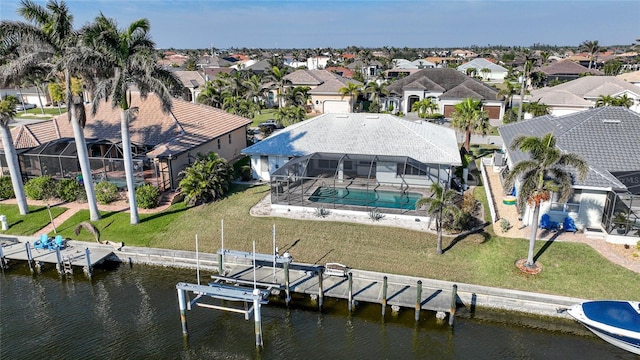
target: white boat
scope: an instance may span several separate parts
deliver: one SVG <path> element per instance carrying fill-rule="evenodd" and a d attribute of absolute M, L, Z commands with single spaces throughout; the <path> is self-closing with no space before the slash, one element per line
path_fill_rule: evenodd
<path fill-rule="evenodd" d="M 570 315 L 599 337 L 608 342 L 622 349 L 626 350 L 635 354 L 640 355 L 640 302 L 630 301 L 589 301 L 574 305 L 566 310 Z"/>

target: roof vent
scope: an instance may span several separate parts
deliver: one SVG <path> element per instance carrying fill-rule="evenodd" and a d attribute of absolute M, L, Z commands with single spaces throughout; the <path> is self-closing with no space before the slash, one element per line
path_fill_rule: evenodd
<path fill-rule="evenodd" d="M 602 120 L 604 124 L 616 124 L 621 123 L 621 120 L 615 119 L 604 119 Z"/>
<path fill-rule="evenodd" d="M 368 115 L 364 118 L 369 119 L 379 119 L 379 116 L 375 115 Z"/>
<path fill-rule="evenodd" d="M 350 115 L 343 114 L 339 114 L 334 116 L 337 118 L 348 118 L 349 116 Z"/>

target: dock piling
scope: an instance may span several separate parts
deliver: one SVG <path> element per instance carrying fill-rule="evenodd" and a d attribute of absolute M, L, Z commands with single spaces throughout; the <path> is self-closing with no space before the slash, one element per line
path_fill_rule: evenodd
<path fill-rule="evenodd" d="M 353 279 L 352 274 L 350 271 L 348 274 L 348 309 L 349 313 L 351 313 L 353 308 Z"/>
<path fill-rule="evenodd" d="M 285 286 L 285 293 L 286 295 L 285 300 L 287 307 L 289 304 L 291 299 L 290 294 L 289 272 L 289 263 L 284 261 L 283 266 L 284 270 Z"/>
<path fill-rule="evenodd" d="M 322 311 L 323 301 L 323 295 L 324 297 L 323 290 L 323 271 L 320 267 L 317 272 L 318 274 L 318 306 L 320 311 Z"/>
<path fill-rule="evenodd" d="M 30 243 L 28 242 L 25 243 L 27 258 L 27 260 L 30 271 L 33 275 L 34 272 L 33 261 L 33 257 L 31 251 Z"/>
<path fill-rule="evenodd" d="M 186 316 L 186 307 L 185 294 L 185 290 L 181 289 L 177 289 L 178 294 L 178 298 L 180 311 L 180 317 L 182 328 L 182 332 L 184 337 L 188 337 L 187 321 Z"/>
<path fill-rule="evenodd" d="M 85 247 L 85 255 L 87 263 L 87 264 L 83 269 L 84 272 L 86 276 L 87 276 L 90 280 L 92 276 L 92 270 L 90 256 L 90 251 L 88 247 Z"/>
<path fill-rule="evenodd" d="M 0 268 L 2 271 L 3 274 L 5 269 L 6 263 L 5 258 L 2 250 L 2 246 L 0 243 Z"/>
<path fill-rule="evenodd" d="M 388 281 L 388 277 L 385 275 L 383 278 L 382 297 L 382 307 L 381 309 L 383 320 L 386 312 L 387 302 L 387 291 Z"/>
<path fill-rule="evenodd" d="M 255 332 L 256 340 L 256 347 L 263 347 L 262 330 L 261 321 L 260 300 L 259 296 L 260 296 L 260 289 L 254 289 L 253 292 L 254 298 L 253 302 L 254 314 Z"/>
<path fill-rule="evenodd" d="M 456 310 L 457 298 L 457 284 L 452 285 L 452 293 L 451 306 L 449 316 L 449 325 L 453 327 L 454 322 L 454 318 Z"/>
<path fill-rule="evenodd" d="M 418 279 L 417 284 L 417 294 L 415 308 L 415 321 L 419 321 L 421 307 L 422 289 L 422 281 Z"/>
<path fill-rule="evenodd" d="M 56 267 L 59 273 L 60 274 L 64 274 L 64 270 L 62 262 L 62 259 L 59 247 L 56 247 L 55 252 L 56 250 L 56 257 L 57 263 Z"/>

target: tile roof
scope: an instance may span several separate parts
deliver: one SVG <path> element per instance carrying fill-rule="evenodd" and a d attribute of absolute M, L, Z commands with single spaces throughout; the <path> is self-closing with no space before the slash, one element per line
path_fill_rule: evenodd
<path fill-rule="evenodd" d="M 623 107 L 600 107 L 558 117 L 548 115 L 502 126 L 498 128 L 500 134 L 506 144 L 510 144 L 516 136 L 520 135 L 540 137 L 547 133 L 552 132 L 556 138 L 556 146 L 564 152 L 577 154 L 588 163 L 590 169 L 585 181 L 575 183 L 579 186 L 586 186 L 600 188 L 627 189 L 624 185 L 610 173 L 612 172 L 640 170 L 640 114 L 634 112 Z M 513 163 L 528 159 L 528 155 L 517 150 L 508 150 L 509 156 Z"/>
<path fill-rule="evenodd" d="M 629 82 L 637 83 L 640 82 L 640 70 L 638 71 L 621 74 L 617 76 L 616 77 L 622 80 Z"/>
<path fill-rule="evenodd" d="M 158 157 L 167 156 L 171 153 L 175 155 L 207 142 L 215 138 L 247 125 L 253 121 L 209 106 L 187 102 L 180 99 L 173 99 L 173 105 L 171 113 L 162 113 L 159 98 L 151 93 L 146 100 L 142 100 L 138 94 L 132 94 L 132 101 L 131 106 L 139 107 L 138 115 L 130 124 L 131 143 L 157 147 L 146 155 Z M 32 124 L 18 126 L 11 131 L 17 148 L 30 148 L 60 138 L 73 137 L 73 131 L 71 125 L 67 120 L 67 115 L 63 114 L 50 120 Z M 120 122 L 120 108 L 112 108 L 110 104 L 103 101 L 99 107 L 95 116 L 89 116 L 84 132 L 87 139 L 95 139 L 108 140 L 116 143 L 121 141 Z M 87 114 L 90 114 L 90 105 L 87 105 Z"/>
<path fill-rule="evenodd" d="M 407 85 L 412 84 L 421 90 L 423 86 L 427 86 L 425 90 L 429 90 L 440 93 L 441 89 L 445 90 L 440 98 L 461 98 L 472 97 L 477 99 L 496 100 L 498 91 L 478 80 L 465 75 L 454 69 L 446 68 L 436 68 L 434 69 L 423 69 L 408 76 L 397 80 L 386 88 L 391 92 L 398 94 L 402 94 L 404 90 L 412 89 Z M 450 94 L 447 93 L 454 89 L 456 90 Z M 458 87 L 463 84 L 465 87 Z"/>
<path fill-rule="evenodd" d="M 537 89 L 531 91 L 531 99 L 548 105 L 587 106 L 593 106 L 594 102 L 587 99 L 596 99 L 603 95 L 609 95 L 613 96 L 626 91 L 633 93 L 640 97 L 640 87 L 634 85 L 612 76 L 585 76 L 556 86 Z"/>
<path fill-rule="evenodd" d="M 455 165 L 461 165 L 455 130 L 422 121 L 409 121 L 386 114 L 349 113 L 351 114 L 326 114 L 290 126 L 243 150 L 242 153 L 249 155 L 303 156 L 318 152 L 345 154 L 400 156 L 407 156 L 424 163 Z"/>
<path fill-rule="evenodd" d="M 291 81 L 293 86 L 314 86 L 314 88 L 308 92 L 311 94 L 338 94 L 340 88 L 347 86 L 348 83 L 353 83 L 357 85 L 362 85 L 362 83 L 358 81 L 344 77 L 326 70 L 297 70 L 290 74 L 286 75 L 286 78 Z"/>
<path fill-rule="evenodd" d="M 572 74 L 577 75 L 585 73 L 590 73 L 594 75 L 604 75 L 599 71 L 594 69 L 590 69 L 574 62 L 570 60 L 565 59 L 549 65 L 545 67 L 540 68 L 539 71 L 541 71 L 548 75 L 561 75 Z"/>
<path fill-rule="evenodd" d="M 184 87 L 189 88 L 197 88 L 202 86 L 205 84 L 205 80 L 203 76 L 197 71 L 193 71 L 175 70 L 174 73 L 182 83 Z"/>
<path fill-rule="evenodd" d="M 484 68 L 489 68 L 492 72 L 497 73 L 505 73 L 509 71 L 507 69 L 488 60 L 483 58 L 477 58 L 468 62 L 457 67 L 457 70 L 460 71 L 461 70 L 466 71 L 467 68 L 476 68 L 478 71 Z"/>

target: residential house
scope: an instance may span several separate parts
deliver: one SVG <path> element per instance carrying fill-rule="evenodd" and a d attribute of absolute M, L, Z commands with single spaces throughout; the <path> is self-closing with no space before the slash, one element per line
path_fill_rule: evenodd
<path fill-rule="evenodd" d="M 183 85 L 183 92 L 182 99 L 189 102 L 196 103 L 197 98 L 204 86 L 206 81 L 202 73 L 198 71 L 184 71 L 180 70 L 173 72 Z"/>
<path fill-rule="evenodd" d="M 532 90 L 528 100 L 530 103 L 536 101 L 548 105 L 551 115 L 558 116 L 569 114 L 595 107 L 598 99 L 602 96 L 610 96 L 615 97 L 625 95 L 633 100 L 633 105 L 629 108 L 633 111 L 640 112 L 640 88 L 616 77 L 610 76 L 585 76 L 559 85 Z"/>
<path fill-rule="evenodd" d="M 240 151 L 247 146 L 247 127 L 252 121 L 205 105 L 195 104 L 176 98 L 170 113 L 162 113 L 160 101 L 156 95 L 150 94 L 144 101 L 136 92 L 131 95 L 131 106 L 139 108 L 135 117 L 130 123 L 130 132 L 135 169 L 138 182 L 147 182 L 159 186 L 162 191 L 179 187 L 180 172 L 200 154 L 214 152 L 231 162 L 240 157 Z M 48 175 L 58 178 L 74 178 L 80 171 L 76 153 L 73 131 L 67 113 L 53 119 L 32 124 L 17 126 L 11 130 L 14 144 L 20 153 L 19 159 L 24 177 Z M 124 186 L 120 124 L 121 109 L 103 101 L 95 115 L 91 115 L 91 104 L 85 105 L 88 117 L 84 132 L 87 142 L 94 181 L 106 180 Z"/>
<path fill-rule="evenodd" d="M 271 182 L 272 204 L 296 205 L 318 207 L 313 198 L 326 187 L 330 193 L 347 187 L 353 191 L 365 192 L 371 196 L 382 190 L 393 191 L 400 198 L 408 193 L 423 192 L 434 182 L 449 184 L 454 172 L 454 167 L 462 165 L 455 133 L 452 129 L 424 122 L 409 121 L 387 114 L 325 114 L 290 126 L 243 150 L 243 154 L 251 156 L 252 177 Z"/>
<path fill-rule="evenodd" d="M 540 137 L 552 132 L 556 139 L 556 147 L 564 153 L 572 153 L 581 157 L 589 166 L 588 174 L 584 182 L 576 179 L 573 185 L 574 193 L 566 203 L 558 201 L 558 194 L 553 194 L 551 200 L 543 204 L 539 215 L 548 214 L 552 221 L 562 223 L 566 217 L 572 218 L 579 229 L 592 235 L 604 237 L 610 242 L 635 243 L 639 240 L 640 222 L 640 141 L 640 115 L 623 107 L 602 107 L 557 117 L 548 115 L 501 126 L 498 130 L 505 144 L 510 144 L 519 135 Z M 504 171 L 511 169 L 520 161 L 528 159 L 528 154 L 505 146 L 507 165 Z M 624 214 L 628 222 L 624 234 L 618 234 L 613 216 L 618 213 Z M 532 209 L 524 204 L 520 204 L 523 224 L 528 225 L 541 219 L 532 219 Z M 520 184 L 515 184 L 516 194 Z"/>
<path fill-rule="evenodd" d="M 30 87 L 22 87 L 4 88 L 0 88 L 0 96 L 3 98 L 8 95 L 15 96 L 18 100 L 19 103 L 23 103 L 34 104 L 38 107 L 51 105 L 52 103 L 46 83 L 42 83 L 44 84 L 39 88 L 34 86 Z"/>
<path fill-rule="evenodd" d="M 231 66 L 233 63 L 217 56 L 205 55 L 200 57 L 197 61 L 197 68 L 223 68 Z"/>
<path fill-rule="evenodd" d="M 465 59 L 470 58 L 474 58 L 478 57 L 478 54 L 470 50 L 455 49 L 451 54 L 454 57 L 463 58 Z"/>
<path fill-rule="evenodd" d="M 601 72 L 595 69 L 590 69 L 567 59 L 565 59 L 537 69 L 534 71 L 539 71 L 545 74 L 548 82 L 555 80 L 560 81 L 568 81 L 577 79 L 585 74 L 594 75 L 603 75 Z"/>
<path fill-rule="evenodd" d="M 466 75 L 468 69 L 475 69 L 476 76 L 482 77 L 485 81 L 502 83 L 509 70 L 488 60 L 483 58 L 476 58 L 468 62 L 457 67 L 457 70 Z M 483 72 L 482 69 L 486 69 L 491 70 L 488 72 Z"/>
<path fill-rule="evenodd" d="M 340 89 L 347 86 L 351 83 L 358 85 L 363 84 L 355 80 L 344 77 L 326 70 L 298 70 L 285 76 L 285 78 L 291 82 L 289 86 L 293 87 L 298 86 L 307 86 L 311 89 L 309 93 L 314 111 L 320 113 L 347 113 L 351 112 L 352 106 L 350 106 L 351 100 L 349 96 L 341 96 Z"/>
<path fill-rule="evenodd" d="M 629 83 L 640 87 L 640 70 L 632 72 L 630 72 L 621 74 L 616 76 L 616 78 L 623 80 Z"/>
<path fill-rule="evenodd" d="M 380 73 L 380 71 L 382 68 L 382 63 L 377 60 L 373 60 L 366 63 L 360 60 L 357 60 L 352 63 L 348 64 L 349 65 L 345 66 L 353 72 L 358 71 L 364 76 L 364 79 L 368 81 L 376 79 Z"/>
<path fill-rule="evenodd" d="M 446 118 L 450 118 L 456 104 L 460 103 L 464 98 L 471 98 L 482 101 L 484 110 L 488 113 L 489 119 L 501 119 L 504 114 L 504 101 L 499 97 L 496 89 L 474 78 L 465 75 L 454 69 L 448 68 L 437 68 L 433 69 L 423 69 L 403 78 L 397 80 L 386 88 L 391 93 L 385 100 L 384 108 L 388 109 L 393 104 L 393 110 L 405 113 L 410 112 L 414 102 L 429 98 L 439 106 L 438 112 L 442 113 Z"/>

